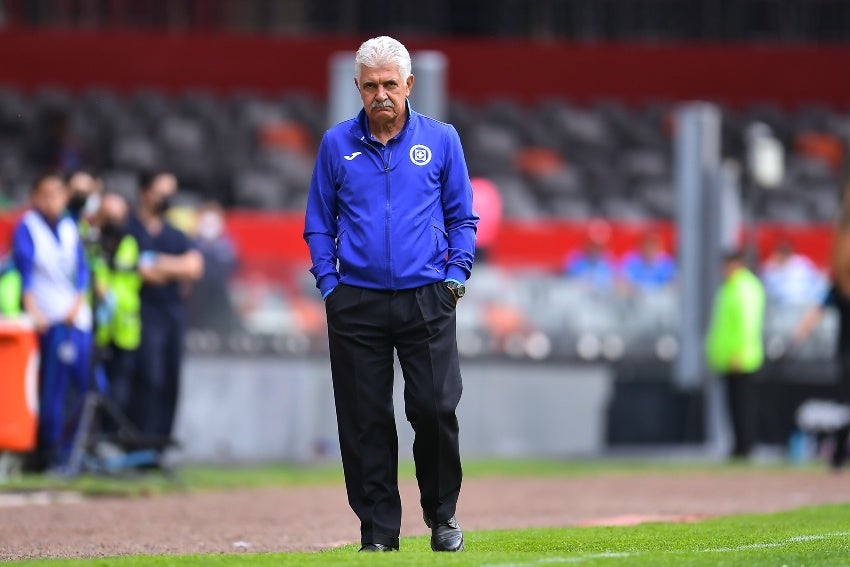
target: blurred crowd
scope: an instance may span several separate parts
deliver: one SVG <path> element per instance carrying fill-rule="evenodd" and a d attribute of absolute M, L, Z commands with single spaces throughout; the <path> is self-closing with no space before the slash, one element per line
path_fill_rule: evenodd
<path fill-rule="evenodd" d="M 596 292 L 630 294 L 672 287 L 676 282 L 676 263 L 659 233 L 648 230 L 643 236 L 637 248 L 629 251 L 618 259 L 606 247 L 609 237 L 610 229 L 605 221 L 592 224 L 583 247 L 568 252 L 564 267 L 564 276 L 580 282 Z M 820 300 L 826 291 L 828 282 L 827 274 L 808 257 L 796 251 L 792 237 L 781 236 L 760 266 L 756 267 L 769 300 L 776 305 L 787 306 L 807 305 Z"/>
<path fill-rule="evenodd" d="M 155 462 L 173 442 L 172 433 L 177 402 L 185 332 L 190 318 L 195 328 L 238 329 L 228 284 L 238 265 L 236 247 L 226 235 L 224 208 L 212 201 L 192 208 L 173 206 L 179 201 L 178 182 L 173 174 L 163 171 L 143 176 L 133 203 L 120 194 L 104 190 L 102 181 L 86 170 L 74 169 L 68 175 L 49 174 L 38 177 L 31 186 L 29 205 L 14 228 L 11 249 L 3 258 L 0 279 L 0 313 L 5 317 L 22 317 L 30 321 L 39 338 L 39 423 L 37 447 L 29 462 L 33 470 L 67 468 L 83 403 L 92 394 L 107 408 L 96 425 L 98 435 L 113 435 L 115 443 L 129 442 L 149 448 Z"/>

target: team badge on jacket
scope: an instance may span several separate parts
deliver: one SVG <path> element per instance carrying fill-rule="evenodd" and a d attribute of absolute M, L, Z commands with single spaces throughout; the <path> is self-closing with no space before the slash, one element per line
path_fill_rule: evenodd
<path fill-rule="evenodd" d="M 431 149 L 422 144 L 418 144 L 411 147 L 409 156 L 413 164 L 420 166 L 424 166 L 430 162 L 432 155 Z"/>

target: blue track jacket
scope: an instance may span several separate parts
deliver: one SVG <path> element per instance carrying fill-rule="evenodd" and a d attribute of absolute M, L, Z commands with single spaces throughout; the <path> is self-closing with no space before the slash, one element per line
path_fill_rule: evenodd
<path fill-rule="evenodd" d="M 311 270 L 323 296 L 339 283 L 373 289 L 396 290 L 415 288 L 446 279 L 465 282 L 469 277 L 474 258 L 475 234 L 478 218 L 472 208 L 472 189 L 459 137 L 454 127 L 414 112 L 408 103 L 408 119 L 402 131 L 384 146 L 371 137 L 364 110 L 356 118 L 342 122 L 326 132 L 320 145 L 307 200 L 304 236 L 310 250 L 313 264 Z"/>

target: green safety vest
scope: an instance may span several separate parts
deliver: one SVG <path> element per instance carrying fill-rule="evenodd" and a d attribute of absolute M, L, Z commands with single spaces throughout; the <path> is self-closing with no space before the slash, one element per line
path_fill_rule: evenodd
<path fill-rule="evenodd" d="M 17 316 L 22 314 L 22 307 L 21 303 L 22 293 L 22 282 L 20 274 L 16 269 L 8 269 L 0 275 L 0 314 L 8 316 Z"/>
<path fill-rule="evenodd" d="M 741 268 L 735 272 L 721 285 L 715 296 L 711 320 L 705 342 L 705 351 L 710 368 L 719 373 L 726 373 L 733 370 L 732 363 L 737 360 L 739 372 L 754 372 L 762 366 L 764 358 L 763 345 L 763 322 L 765 306 L 765 292 L 759 279 L 747 269 Z"/>
<path fill-rule="evenodd" d="M 82 218 L 77 221 L 77 226 L 79 237 L 84 249 L 86 260 L 90 265 L 95 262 L 101 251 L 99 242 L 91 237 L 92 231 L 92 226 L 87 220 Z"/>
<path fill-rule="evenodd" d="M 112 268 L 103 257 L 98 257 L 94 260 L 92 269 L 96 288 L 99 292 L 109 294 L 114 304 L 110 319 L 106 324 L 99 325 L 96 330 L 96 341 L 99 346 L 114 345 L 125 350 L 134 350 L 138 348 L 141 338 L 140 291 L 143 282 L 138 270 L 139 249 L 136 239 L 127 234 L 120 242 L 115 255 Z"/>

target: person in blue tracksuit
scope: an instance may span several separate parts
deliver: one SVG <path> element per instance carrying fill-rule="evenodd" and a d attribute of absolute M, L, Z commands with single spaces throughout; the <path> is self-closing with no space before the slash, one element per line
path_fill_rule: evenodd
<path fill-rule="evenodd" d="M 75 223 L 65 212 L 68 200 L 68 191 L 62 179 L 53 174 L 36 179 L 31 192 L 31 209 L 26 212 L 16 228 L 13 237 L 13 258 L 21 278 L 22 300 L 24 311 L 32 321 L 39 336 L 41 358 L 40 371 L 39 422 L 37 452 L 38 467 L 60 467 L 65 464 L 70 451 L 74 418 L 66 414 L 66 408 L 80 405 L 72 403 L 71 397 L 75 392 L 80 400 L 89 387 L 92 342 L 91 329 L 91 311 L 85 297 L 89 276 L 82 244 Z"/>
<path fill-rule="evenodd" d="M 398 550 L 401 508 L 397 482 L 398 449 L 392 401 L 393 351 L 398 355 L 405 383 L 405 413 L 415 432 L 413 451 L 424 519 L 432 531 L 431 544 L 435 551 L 462 551 L 464 538 L 455 516 L 462 476 L 456 412 L 462 388 L 456 337 L 456 304 L 463 295 L 473 262 L 478 218 L 472 207 L 472 190 L 459 136 L 453 127 L 415 112 L 407 100 L 414 82 L 409 53 L 399 41 L 383 36 L 365 41 L 355 55 L 355 83 L 364 105 L 358 116 L 328 129 L 320 145 L 306 207 L 304 237 L 311 251 L 312 271 L 326 306 L 331 366 L 342 458 L 349 503 L 361 521 L 361 551 Z"/>

